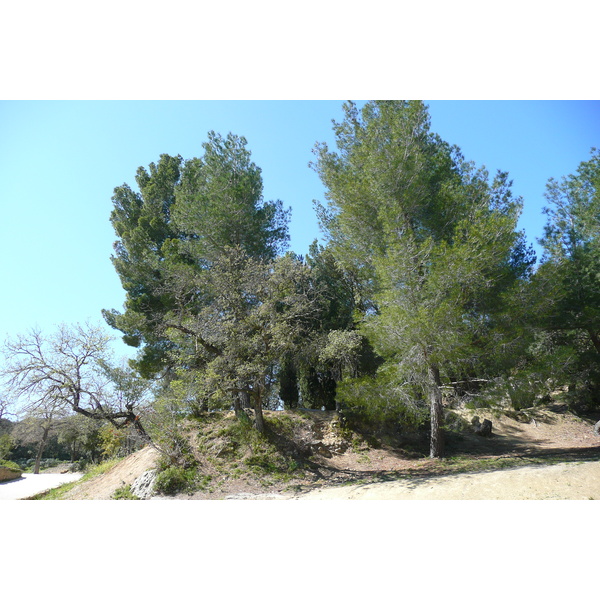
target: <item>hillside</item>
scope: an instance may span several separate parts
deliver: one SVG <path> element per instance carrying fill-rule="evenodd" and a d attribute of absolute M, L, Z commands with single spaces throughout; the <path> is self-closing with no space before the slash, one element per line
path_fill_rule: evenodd
<path fill-rule="evenodd" d="M 265 413 L 270 432 L 266 441 L 255 436 L 253 430 L 243 428 L 231 414 L 214 415 L 202 423 L 196 421 L 188 423 L 187 436 L 198 470 L 196 489 L 171 495 L 158 495 L 152 499 L 268 499 L 358 497 L 356 485 L 373 497 L 414 497 L 455 498 L 458 488 L 463 498 L 469 486 L 473 491 L 470 497 L 496 498 L 501 489 L 501 497 L 517 499 L 561 498 L 571 497 L 600 499 L 600 489 L 593 487 L 600 479 L 600 437 L 593 435 L 593 419 L 583 419 L 566 411 L 563 405 L 554 406 L 504 414 L 465 410 L 448 412 L 447 458 L 435 461 L 426 457 L 426 436 L 408 435 L 395 437 L 353 432 L 344 428 L 335 412 L 298 410 Z M 160 454 L 151 448 L 145 448 L 123 460 L 107 472 L 72 489 L 64 499 L 110 499 L 117 489 L 128 486 L 143 473 L 155 466 Z M 469 424 L 474 414 L 493 421 L 493 434 L 486 438 L 473 434 Z M 546 476 L 541 468 L 551 469 Z"/>

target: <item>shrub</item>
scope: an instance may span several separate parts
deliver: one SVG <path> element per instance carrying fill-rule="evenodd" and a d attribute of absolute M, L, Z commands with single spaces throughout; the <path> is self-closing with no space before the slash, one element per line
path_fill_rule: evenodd
<path fill-rule="evenodd" d="M 125 446 L 127 437 L 125 430 L 120 430 L 109 424 L 102 426 L 99 433 L 101 442 L 102 454 L 105 458 L 112 458 L 118 456 L 123 450 Z"/>
<path fill-rule="evenodd" d="M 116 489 L 112 496 L 112 499 L 119 500 L 139 500 L 139 498 L 131 492 L 131 486 L 124 485 L 117 489 Z"/>
<path fill-rule="evenodd" d="M 167 468 L 158 474 L 154 486 L 155 491 L 167 495 L 173 495 L 177 493 L 192 489 L 196 473 L 194 469 L 186 469 L 174 465 Z"/>

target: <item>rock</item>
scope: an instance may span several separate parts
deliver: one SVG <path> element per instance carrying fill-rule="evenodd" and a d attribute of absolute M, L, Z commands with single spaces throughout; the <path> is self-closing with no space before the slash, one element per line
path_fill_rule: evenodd
<path fill-rule="evenodd" d="M 7 481 L 17 479 L 21 477 L 21 471 L 16 471 L 12 469 L 0 466 L 0 481 Z"/>
<path fill-rule="evenodd" d="M 328 447 L 321 441 L 315 441 L 310 444 L 312 452 L 313 453 L 319 454 L 327 458 L 332 458 L 332 453 Z"/>
<path fill-rule="evenodd" d="M 484 419 L 483 422 L 480 422 L 479 417 L 475 416 L 472 420 L 473 430 L 475 434 L 486 437 L 490 436 L 492 432 L 492 423 L 489 419 Z"/>
<path fill-rule="evenodd" d="M 596 435 L 600 435 L 600 421 L 597 421 L 594 427 L 594 431 Z"/>
<path fill-rule="evenodd" d="M 491 435 L 492 431 L 492 422 L 485 418 L 478 433 L 479 435 L 484 436 L 486 437 Z"/>
<path fill-rule="evenodd" d="M 143 500 L 150 498 L 153 494 L 155 481 L 157 476 L 156 469 L 146 471 L 132 483 L 130 488 L 132 494 Z"/>

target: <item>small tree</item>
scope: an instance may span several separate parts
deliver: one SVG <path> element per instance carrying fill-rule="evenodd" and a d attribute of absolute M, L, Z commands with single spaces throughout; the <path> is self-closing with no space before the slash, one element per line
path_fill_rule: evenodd
<path fill-rule="evenodd" d="M 42 456 L 51 436 L 57 436 L 57 431 L 61 424 L 61 420 L 66 414 L 66 408 L 54 398 L 49 398 L 45 403 L 37 403 L 33 406 L 25 410 L 22 419 L 16 426 L 13 431 L 13 437 L 20 443 L 36 444 L 37 448 L 34 466 L 33 474 L 39 474 Z"/>
<path fill-rule="evenodd" d="M 100 455 L 101 451 L 101 444 L 100 431 L 103 426 L 101 421 L 90 419 L 83 415 L 75 413 L 68 416 L 61 424 L 58 430 L 58 442 L 66 446 L 69 452 L 71 461 L 73 462 L 83 457 L 91 461 L 95 461 Z"/>

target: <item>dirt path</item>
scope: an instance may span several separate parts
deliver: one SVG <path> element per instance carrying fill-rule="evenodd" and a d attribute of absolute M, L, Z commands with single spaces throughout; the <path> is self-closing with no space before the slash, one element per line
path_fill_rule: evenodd
<path fill-rule="evenodd" d="M 21 478 L 0 483 L 0 500 L 11 500 L 26 499 L 34 495 L 60 486 L 66 483 L 76 481 L 82 477 L 82 473 L 48 474 L 37 474 L 25 473 Z"/>
<path fill-rule="evenodd" d="M 323 488 L 295 497 L 299 500 L 339 500 L 343 499 L 358 500 L 587 500 L 591 499 L 600 500 L 600 461 L 580 463 L 566 463 L 548 466 L 526 467 L 501 471 L 418 478 L 390 482 Z"/>

